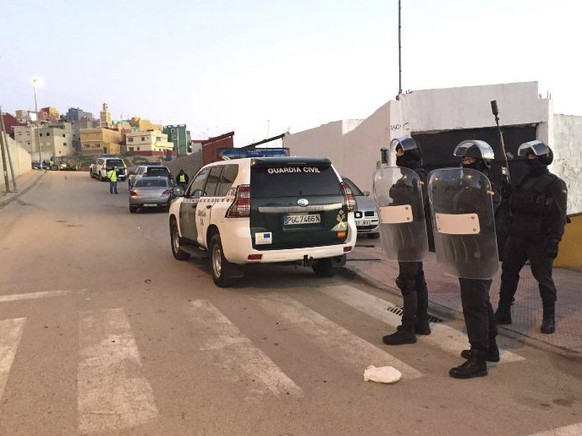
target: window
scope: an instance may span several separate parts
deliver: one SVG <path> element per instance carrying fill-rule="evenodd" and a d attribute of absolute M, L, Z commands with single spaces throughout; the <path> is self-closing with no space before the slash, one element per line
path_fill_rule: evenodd
<path fill-rule="evenodd" d="M 217 189 L 216 196 L 225 196 L 228 191 L 232 185 L 238 173 L 238 165 L 227 165 L 224 169 L 220 178 L 219 185 Z"/>
<path fill-rule="evenodd" d="M 205 184 L 209 172 L 209 168 L 202 168 L 199 172 L 195 177 L 193 181 L 189 187 L 189 191 L 187 192 L 187 196 L 191 196 L 194 194 L 198 194 L 195 196 L 201 196 L 201 191 Z"/>
<path fill-rule="evenodd" d="M 220 180 L 221 173 L 223 168 L 222 164 L 221 166 L 216 166 L 211 168 L 205 189 L 206 195 L 211 196 L 215 196 L 217 186 Z"/>
<path fill-rule="evenodd" d="M 134 138 L 132 137 L 128 137 L 128 142 L 133 142 Z"/>

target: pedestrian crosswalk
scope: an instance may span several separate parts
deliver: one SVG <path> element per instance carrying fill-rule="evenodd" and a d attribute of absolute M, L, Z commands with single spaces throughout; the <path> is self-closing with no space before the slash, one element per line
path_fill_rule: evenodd
<path fill-rule="evenodd" d="M 130 320 L 124 309 L 119 307 L 80 312 L 78 318 L 78 344 L 76 384 L 78 430 L 82 433 L 107 432 L 131 428 L 160 418 L 154 390 L 148 379 L 140 353 L 140 338 L 134 336 Z M 306 379 L 295 380 L 280 367 L 285 367 L 279 356 L 272 356 L 259 339 L 248 333 L 222 310 L 219 303 L 204 299 L 190 301 L 183 314 L 192 336 L 197 340 L 195 350 L 198 359 L 218 368 L 220 382 L 234 384 L 247 390 L 245 398 L 265 398 L 282 396 L 300 398 L 305 397 Z M 322 314 L 288 290 L 249 296 L 247 300 L 255 312 L 280 319 L 295 336 L 319 350 L 329 361 L 329 367 L 338 365 L 346 369 L 356 379 L 362 379 L 365 368 L 369 365 L 394 367 L 402 373 L 402 384 L 428 375 L 425 368 L 419 369 L 400 359 L 398 349 L 384 346 L 379 339 L 376 343 L 372 343 Z M 388 309 L 395 307 L 388 301 L 349 285 L 336 285 L 314 289 L 312 293 L 330 301 L 335 300 L 355 311 L 356 317 L 366 317 L 394 327 L 400 324 L 400 317 Z M 27 318 L 0 319 L 0 403 L 18 352 L 19 345 L 26 336 Z M 466 334 L 442 323 L 434 323 L 431 335 L 422 337 L 418 346 L 429 346 L 458 357 L 459 351 L 467 346 Z M 45 295 L 4 297 L 4 302 L 49 296 L 68 295 L 64 290 Z M 524 358 L 515 353 L 503 351 L 500 364 L 520 361 Z M 253 380 L 252 384 L 241 383 L 241 380 Z"/>

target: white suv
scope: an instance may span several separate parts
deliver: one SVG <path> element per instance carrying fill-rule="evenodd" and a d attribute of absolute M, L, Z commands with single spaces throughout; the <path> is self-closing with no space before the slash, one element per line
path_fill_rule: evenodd
<path fill-rule="evenodd" d="M 237 159 L 215 162 L 204 166 L 192 179 L 185 192 L 181 186 L 173 187 L 173 194 L 176 198 L 171 204 L 169 214 L 169 226 L 173 256 L 178 260 L 186 260 L 192 255 L 205 255 L 209 257 L 214 282 L 221 287 L 230 286 L 235 280 L 243 277 L 245 263 L 301 263 L 312 268 L 318 276 L 330 277 L 345 263 L 346 256 L 354 247 L 357 235 L 354 214 L 355 201 L 349 188 L 342 180 L 330 161 L 325 158 L 266 157 Z"/>
<path fill-rule="evenodd" d="M 125 163 L 121 158 L 117 157 L 102 157 L 98 158 L 96 162 L 90 166 L 90 175 L 92 178 L 96 178 L 100 180 L 107 180 L 107 172 L 115 167 L 118 175 L 118 179 L 122 181 L 127 178 L 127 167 Z"/>

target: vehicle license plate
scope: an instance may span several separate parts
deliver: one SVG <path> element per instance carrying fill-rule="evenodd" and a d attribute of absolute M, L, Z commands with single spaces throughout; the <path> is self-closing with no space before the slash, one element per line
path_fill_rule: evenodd
<path fill-rule="evenodd" d="M 142 206 L 146 207 L 155 207 L 158 205 L 156 204 L 147 203 Z"/>
<path fill-rule="evenodd" d="M 371 221 L 369 220 L 360 220 L 358 223 L 359 225 L 364 226 L 369 226 L 371 225 Z"/>
<path fill-rule="evenodd" d="M 289 215 L 284 215 L 284 225 L 293 225 L 308 224 L 319 223 L 321 222 L 321 218 L 319 214 L 293 214 Z"/>

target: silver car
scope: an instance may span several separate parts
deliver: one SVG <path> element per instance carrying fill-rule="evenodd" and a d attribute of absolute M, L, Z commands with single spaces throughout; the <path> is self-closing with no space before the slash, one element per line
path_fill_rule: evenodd
<path fill-rule="evenodd" d="M 137 180 L 134 185 L 129 191 L 129 210 L 132 214 L 142 208 L 163 208 L 167 211 L 169 207 L 172 196 L 171 195 L 173 184 L 171 180 L 167 177 L 157 176 L 152 177 L 143 177 Z"/>
<path fill-rule="evenodd" d="M 379 237 L 379 219 L 377 207 L 375 202 L 368 191 L 363 191 L 352 181 L 349 178 L 343 177 L 343 181 L 347 184 L 355 198 L 356 202 L 356 208 L 354 214 L 358 235 L 366 235 L 370 238 L 375 239 Z"/>

